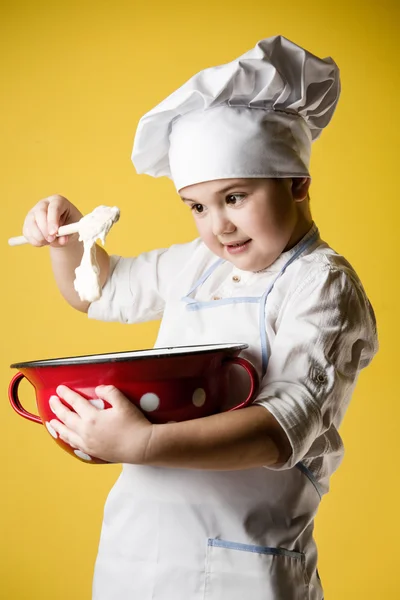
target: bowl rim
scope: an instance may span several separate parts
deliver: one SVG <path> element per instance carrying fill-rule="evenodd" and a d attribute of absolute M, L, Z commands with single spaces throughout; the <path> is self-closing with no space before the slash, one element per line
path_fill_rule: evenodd
<path fill-rule="evenodd" d="M 248 348 L 248 343 L 237 343 L 211 344 L 178 346 L 174 346 L 159 348 L 151 348 L 138 350 L 95 354 L 53 358 L 14 363 L 9 366 L 16 369 L 30 368 L 36 368 L 77 365 L 86 364 L 98 364 L 112 362 L 124 362 L 138 360 L 144 360 L 148 358 L 156 359 L 169 358 L 176 356 L 180 357 L 197 354 L 208 354 L 230 350 L 231 352 Z"/>

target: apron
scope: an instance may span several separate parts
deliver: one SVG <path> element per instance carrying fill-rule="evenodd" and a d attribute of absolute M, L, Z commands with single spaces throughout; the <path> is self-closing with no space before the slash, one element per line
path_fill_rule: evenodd
<path fill-rule="evenodd" d="M 318 485 L 305 465 L 299 464 L 292 469 L 274 470 L 262 467 L 239 471 L 209 471 L 126 465 L 107 499 L 93 585 L 93 600 L 245 600 L 322 600 L 323 594 L 317 571 L 317 553 L 313 535 L 313 522 L 322 495 Z M 282 269 L 261 297 L 242 297 L 219 299 L 207 302 L 196 301 L 192 296 L 223 261 L 218 260 L 175 306 L 167 303 L 156 346 L 226 343 L 247 343 L 250 348 L 243 354 L 252 362 L 262 377 L 267 371 L 269 349 L 265 326 L 265 312 L 268 306 L 268 297 L 275 283 L 293 261 L 319 238 L 316 227 L 312 236 L 306 239 Z"/>

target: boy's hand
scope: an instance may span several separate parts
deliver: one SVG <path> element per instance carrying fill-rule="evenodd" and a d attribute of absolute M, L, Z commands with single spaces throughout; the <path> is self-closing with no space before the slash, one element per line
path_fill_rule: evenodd
<path fill-rule="evenodd" d="M 62 236 L 57 239 L 56 234 L 60 226 L 78 222 L 82 217 L 80 211 L 67 199 L 59 195 L 53 195 L 38 202 L 28 213 L 25 219 L 23 230 L 23 234 L 28 241 L 34 246 L 40 247 L 47 245 L 54 247 L 58 247 L 65 246 L 71 236 Z"/>
<path fill-rule="evenodd" d="M 52 420 L 51 424 L 63 441 L 91 456 L 99 458 L 109 462 L 119 463 L 128 462 L 134 464 L 142 464 L 145 458 L 147 446 L 151 436 L 153 427 L 140 410 L 135 407 L 120 391 L 113 386 L 100 386 L 96 388 L 96 393 L 99 399 L 106 400 L 112 407 L 105 410 L 98 409 L 80 395 L 67 387 L 62 385 L 57 388 L 58 397 L 64 400 L 73 408 L 74 412 L 67 407 L 58 399 L 53 397 L 50 402 L 51 409 L 60 421 Z"/>

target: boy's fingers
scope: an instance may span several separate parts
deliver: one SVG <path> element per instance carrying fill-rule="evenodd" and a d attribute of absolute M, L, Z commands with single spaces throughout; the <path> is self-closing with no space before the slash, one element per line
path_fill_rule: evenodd
<path fill-rule="evenodd" d="M 48 204 L 40 203 L 35 211 L 35 218 L 37 226 L 44 240 L 48 241 L 49 233 L 48 229 L 47 210 Z"/>
<path fill-rule="evenodd" d="M 55 419 L 50 421 L 50 425 L 61 439 L 72 447 L 76 449 L 81 449 L 82 445 L 82 441 L 78 434 L 72 431 L 65 425 L 59 421 Z"/>
<path fill-rule="evenodd" d="M 65 208 L 65 204 L 66 200 L 63 196 L 55 195 L 48 198 L 49 201 L 47 215 L 47 220 L 48 230 L 51 235 L 55 235 L 57 232 L 60 225 L 60 221 L 61 215 Z"/>
<path fill-rule="evenodd" d="M 35 214 L 32 212 L 27 215 L 23 228 L 23 234 L 30 243 L 35 246 L 43 246 L 46 242 L 38 226 L 36 221 Z"/>
<path fill-rule="evenodd" d="M 69 428 L 75 431 L 79 428 L 80 416 L 71 410 L 63 404 L 57 396 L 52 396 L 50 399 L 49 404 L 52 411 L 58 418 L 59 420 Z"/>
<path fill-rule="evenodd" d="M 68 236 L 61 236 L 57 238 L 56 237 L 58 244 L 62 246 L 67 244 L 69 239 Z"/>
<path fill-rule="evenodd" d="M 95 391 L 97 396 L 101 399 L 106 400 L 111 406 L 115 407 L 122 404 L 122 403 L 127 401 L 126 397 L 114 386 L 110 385 L 101 385 L 96 387 Z"/>
<path fill-rule="evenodd" d="M 65 400 L 71 407 L 79 417 L 86 418 L 90 418 L 94 416 L 97 410 L 89 401 L 84 398 L 78 393 L 63 385 L 57 387 L 57 392 L 58 396 Z"/>

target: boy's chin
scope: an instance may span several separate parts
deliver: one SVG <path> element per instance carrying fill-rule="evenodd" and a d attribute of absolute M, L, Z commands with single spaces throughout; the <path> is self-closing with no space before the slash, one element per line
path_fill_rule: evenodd
<path fill-rule="evenodd" d="M 231 258 L 226 259 L 237 268 L 243 271 L 254 272 L 261 272 L 265 270 L 270 266 L 269 264 L 265 265 L 263 262 L 252 260 L 249 258 L 244 257 L 240 258 L 235 258 L 229 257 Z"/>

